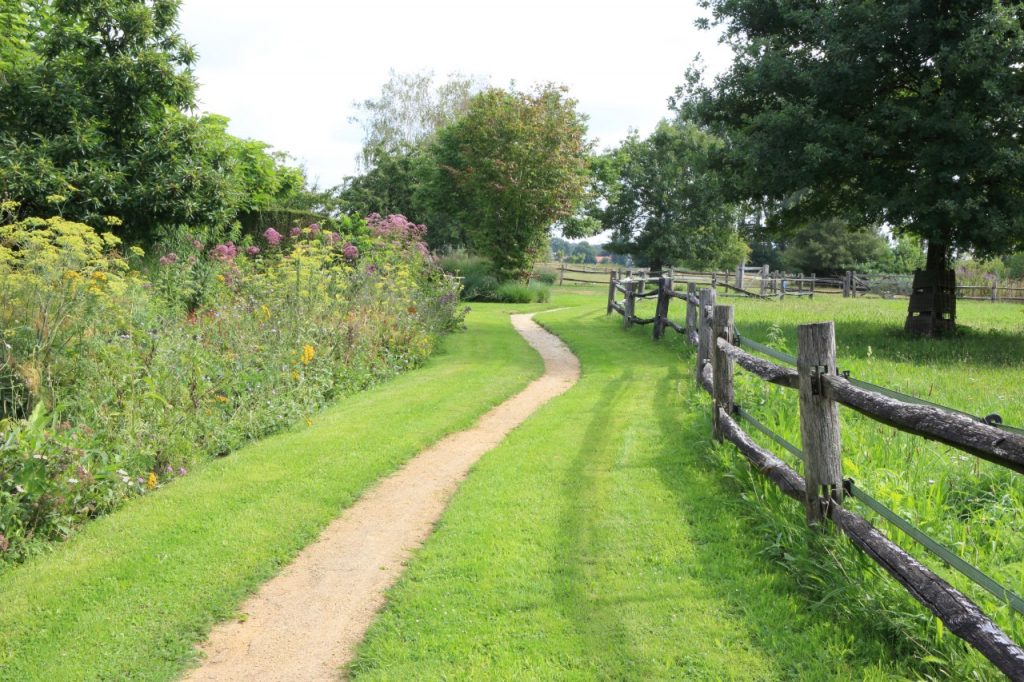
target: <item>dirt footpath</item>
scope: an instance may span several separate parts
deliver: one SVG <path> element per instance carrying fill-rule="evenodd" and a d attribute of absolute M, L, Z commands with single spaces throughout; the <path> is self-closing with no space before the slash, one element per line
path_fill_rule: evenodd
<path fill-rule="evenodd" d="M 349 662 L 378 610 L 385 604 L 384 592 L 399 579 L 405 560 L 425 541 L 470 467 L 543 404 L 572 387 L 579 375 L 579 362 L 562 342 L 535 323 L 530 315 L 512 315 L 513 326 L 545 360 L 545 374 L 481 418 L 473 428 L 448 436 L 419 454 L 394 474 L 384 479 L 324 530 L 319 539 L 300 553 L 295 560 L 240 608 L 246 620 L 223 623 L 215 627 L 201 648 L 205 655 L 202 665 L 185 676 L 186 680 L 308 681 L 338 679 L 338 668 Z"/>

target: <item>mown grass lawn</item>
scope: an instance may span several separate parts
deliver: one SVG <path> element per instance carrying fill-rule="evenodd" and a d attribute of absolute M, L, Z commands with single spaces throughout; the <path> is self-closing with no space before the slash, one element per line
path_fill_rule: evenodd
<path fill-rule="evenodd" d="M 820 584 L 808 589 L 804 579 L 773 558 L 777 545 L 750 513 L 748 481 L 731 481 L 742 469 L 721 465 L 721 459 L 738 457 L 729 447 L 710 445 L 707 402 L 692 382 L 693 353 L 678 337 L 653 345 L 647 328 L 625 332 L 598 305 L 541 315 L 536 319 L 566 340 L 582 361 L 583 377 L 565 396 L 549 404 L 482 459 L 457 494 L 437 530 L 389 596 L 389 605 L 374 625 L 349 672 L 358 680 L 431 679 L 736 679 L 888 679 L 919 676 L 929 671 L 887 619 L 832 618 Z M 802 528 L 803 510 L 791 504 L 774 511 L 788 518 L 799 542 L 816 543 L 812 532 Z"/>
<path fill-rule="evenodd" d="M 71 680 L 172 679 L 195 659 L 194 643 L 202 640 L 215 621 L 231 617 L 244 597 L 272 576 L 372 483 L 445 434 L 470 426 L 480 414 L 514 393 L 543 371 L 539 357 L 511 327 L 508 312 L 549 306 L 476 306 L 468 318 L 468 331 L 450 336 L 426 366 L 359 395 L 352 396 L 317 415 L 311 428 L 301 425 L 203 466 L 165 488 L 128 503 L 119 511 L 96 521 L 51 553 L 0 574 L 0 680 Z M 570 305 L 583 299 L 568 294 L 553 305 Z"/>

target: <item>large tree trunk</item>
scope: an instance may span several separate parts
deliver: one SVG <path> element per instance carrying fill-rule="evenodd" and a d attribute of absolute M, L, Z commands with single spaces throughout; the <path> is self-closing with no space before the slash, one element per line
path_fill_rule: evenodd
<path fill-rule="evenodd" d="M 955 272 L 949 268 L 949 250 L 947 245 L 929 240 L 927 252 L 926 269 L 915 271 L 912 291 L 904 330 L 912 334 L 931 337 L 946 334 L 955 331 Z"/>

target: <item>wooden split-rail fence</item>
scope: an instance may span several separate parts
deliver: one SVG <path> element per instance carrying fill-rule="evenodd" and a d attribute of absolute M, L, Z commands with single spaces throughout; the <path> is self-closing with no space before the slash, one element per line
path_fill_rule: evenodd
<path fill-rule="evenodd" d="M 967 597 L 888 538 L 865 519 L 843 506 L 846 497 L 856 498 L 900 527 L 951 566 L 1024 614 L 1024 600 L 943 547 L 842 476 L 838 406 L 843 405 L 885 425 L 950 446 L 1024 474 L 1024 432 L 939 406 L 901 400 L 842 375 L 837 372 L 834 324 L 830 322 L 797 326 L 798 349 L 793 370 L 742 350 L 742 345 L 783 359 L 782 353 L 737 336 L 732 306 L 717 305 L 715 289 L 688 284 L 686 292 L 673 291 L 673 280 L 666 276 L 653 281 L 648 278 L 618 280 L 613 277 L 609 285 L 607 312 L 619 312 L 625 326 L 653 324 L 653 338 L 660 339 L 668 328 L 681 334 L 697 348 L 695 374 L 697 383 L 712 396 L 712 434 L 718 441 L 729 441 L 784 494 L 804 504 L 809 524 L 833 523 L 954 633 L 978 650 L 1011 680 L 1024 680 L 1024 651 Z M 798 391 L 801 445 L 799 449 L 762 425 L 735 403 L 733 385 L 735 365 L 764 381 Z M 743 419 L 803 460 L 803 476 L 750 437 L 738 424 Z M 655 314 L 650 318 L 636 317 L 636 300 L 656 299 Z M 677 299 L 685 304 L 685 317 L 678 323 L 670 317 L 670 304 Z"/>

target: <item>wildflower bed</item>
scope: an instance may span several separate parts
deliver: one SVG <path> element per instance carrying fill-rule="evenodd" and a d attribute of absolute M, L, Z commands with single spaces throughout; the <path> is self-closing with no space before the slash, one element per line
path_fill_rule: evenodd
<path fill-rule="evenodd" d="M 73 532 L 84 521 L 113 510 L 127 498 L 145 493 L 186 474 L 195 463 L 228 453 L 244 443 L 298 422 L 309 423 L 321 405 L 423 363 L 442 335 L 460 324 L 458 285 L 435 266 L 422 241 L 424 228 L 397 216 L 370 216 L 366 221 L 344 219 L 335 231 L 314 224 L 281 232 L 271 228 L 248 247 L 228 242 L 213 244 L 182 237 L 147 260 L 140 248 L 123 249 L 117 236 L 57 218 L 0 225 L 0 567 L 18 561 Z"/>

